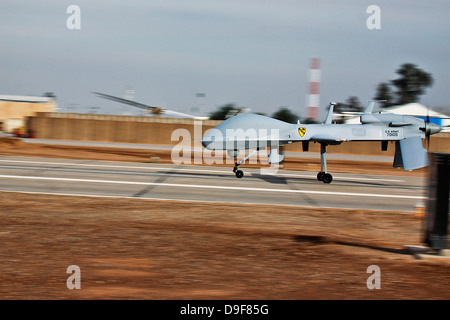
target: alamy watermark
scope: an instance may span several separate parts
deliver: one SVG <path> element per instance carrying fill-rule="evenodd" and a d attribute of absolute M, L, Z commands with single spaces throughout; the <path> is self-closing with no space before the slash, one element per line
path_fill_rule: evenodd
<path fill-rule="evenodd" d="M 172 149 L 171 154 L 171 159 L 173 163 L 177 165 L 184 164 L 205 164 L 209 165 L 218 164 L 233 164 L 247 159 L 249 164 L 257 164 L 266 165 L 270 164 L 270 167 L 261 168 L 261 174 L 275 174 L 280 167 L 281 157 L 278 152 L 280 145 L 280 137 L 278 129 L 258 129 L 250 128 L 244 129 L 240 128 L 226 129 L 225 132 L 214 128 L 209 130 L 202 136 L 202 121 L 194 121 L 194 138 L 189 130 L 182 128 L 176 129 L 172 132 L 171 141 L 178 142 Z M 197 145 L 194 141 L 203 142 L 203 147 L 199 142 Z"/>
<path fill-rule="evenodd" d="M 66 269 L 66 273 L 71 274 L 68 278 L 66 282 L 66 285 L 69 290 L 77 289 L 81 289 L 81 270 L 79 266 L 75 265 L 71 265 Z"/>
<path fill-rule="evenodd" d="M 66 13 L 71 15 L 66 19 L 66 25 L 69 30 L 81 30 L 81 8 L 77 5 L 71 5 L 66 8 Z M 366 25 L 369 30 L 377 30 L 381 29 L 381 8 L 377 5 L 371 5 L 366 8 L 366 13 L 371 15 L 366 19 Z"/>
<path fill-rule="evenodd" d="M 372 265 L 367 268 L 366 273 L 371 273 L 371 276 L 369 276 L 366 282 L 367 288 L 370 290 L 377 289 L 381 289 L 381 270 L 379 266 L 375 265 Z"/>
<path fill-rule="evenodd" d="M 379 6 L 375 5 L 369 5 L 371 6 L 367 7 L 366 12 L 368 14 L 372 14 L 367 18 L 366 22 L 366 25 L 369 30 L 377 30 L 381 29 L 381 10 Z"/>
<path fill-rule="evenodd" d="M 81 28 L 81 10 L 79 6 L 77 5 L 71 5 L 67 7 L 66 13 L 71 15 L 67 18 L 66 23 L 66 25 L 69 30 L 80 30 Z"/>

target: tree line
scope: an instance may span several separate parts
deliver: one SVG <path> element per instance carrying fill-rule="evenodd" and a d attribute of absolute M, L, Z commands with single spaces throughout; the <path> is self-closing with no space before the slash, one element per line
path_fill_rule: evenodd
<path fill-rule="evenodd" d="M 433 78 L 431 74 L 421 69 L 414 64 L 410 63 L 404 63 L 395 71 L 399 78 L 378 84 L 373 100 L 380 100 L 380 106 L 384 108 L 396 105 L 418 102 L 421 95 L 425 94 L 425 89 L 433 86 Z M 335 105 L 334 110 L 339 113 L 344 112 L 361 112 L 364 108 L 357 96 L 349 96 L 344 102 L 340 102 Z M 211 120 L 224 120 L 236 114 L 244 111 L 243 108 L 239 108 L 234 104 L 227 104 L 220 107 L 209 115 Z M 282 106 L 270 116 L 274 118 L 291 123 L 296 123 L 300 118 L 297 114 L 293 113 L 289 108 Z M 314 122 L 310 119 L 304 119 L 303 123 Z"/>

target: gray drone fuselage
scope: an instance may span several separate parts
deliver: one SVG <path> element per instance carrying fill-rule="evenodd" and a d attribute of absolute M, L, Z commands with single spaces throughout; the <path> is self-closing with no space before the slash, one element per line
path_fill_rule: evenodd
<path fill-rule="evenodd" d="M 227 119 L 205 134 L 201 142 L 204 147 L 210 150 L 226 150 L 230 155 L 244 149 L 261 149 L 266 147 L 277 148 L 282 145 L 301 141 L 306 145 L 311 141 L 319 143 L 323 146 L 340 144 L 349 141 L 396 141 L 396 158 L 393 165 L 410 170 L 428 165 L 427 153 L 421 144 L 426 135 L 437 133 L 442 129 L 438 126 L 415 117 L 393 114 L 374 114 L 366 112 L 360 116 L 361 124 L 331 124 L 333 109 L 331 109 L 324 124 L 291 124 L 265 116 L 254 114 L 243 114 Z M 270 163 L 284 160 L 276 153 Z M 304 152 L 308 149 L 304 147 Z"/>
<path fill-rule="evenodd" d="M 425 127 L 425 120 L 409 116 L 386 114 L 370 114 L 361 116 L 361 124 L 291 124 L 278 120 L 255 114 L 242 114 L 226 120 L 207 133 L 202 139 L 202 143 L 205 148 L 212 150 L 239 150 L 265 147 L 273 145 L 280 145 L 307 140 L 332 144 L 338 144 L 348 141 L 394 141 L 414 137 L 425 138 L 425 132 L 419 129 Z"/>

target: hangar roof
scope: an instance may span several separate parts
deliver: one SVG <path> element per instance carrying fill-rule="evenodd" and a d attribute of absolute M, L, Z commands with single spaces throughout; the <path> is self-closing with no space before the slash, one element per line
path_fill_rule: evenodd
<path fill-rule="evenodd" d="M 439 113 L 427 108 L 427 107 L 421 104 L 417 103 L 411 103 L 403 105 L 395 106 L 384 108 L 379 111 L 382 111 L 382 113 L 394 113 L 398 114 L 415 116 L 426 117 L 428 113 L 429 117 L 442 118 L 447 118 L 450 116 L 443 114 Z"/>

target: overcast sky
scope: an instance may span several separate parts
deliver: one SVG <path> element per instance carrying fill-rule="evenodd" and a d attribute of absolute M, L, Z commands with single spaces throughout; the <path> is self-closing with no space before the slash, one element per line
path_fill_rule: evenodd
<path fill-rule="evenodd" d="M 342 102 L 350 96 L 356 96 L 364 103 L 373 97 L 378 83 L 398 78 L 395 72 L 402 63 L 413 63 L 433 76 L 434 84 L 419 101 L 433 108 L 450 106 L 450 18 L 450 0 L 353 1 L 243 0 L 156 0 L 102 1 L 60 0 L 38 1 L 0 0 L 0 94 L 21 95 L 41 95 L 45 92 L 54 92 L 62 111 L 107 113 L 108 108 L 113 113 L 131 113 L 136 109 L 96 97 L 90 92 L 95 91 L 123 97 L 125 88 L 133 88 L 136 101 L 189 113 L 196 107 L 207 113 L 226 103 L 235 103 L 239 106 L 250 107 L 253 111 L 271 114 L 281 106 L 287 106 L 302 117 L 306 117 L 305 99 L 308 89 L 307 77 L 310 58 L 321 58 L 320 115 L 324 117 L 326 106 L 330 101 Z M 365 11 L 371 5 L 377 5 L 381 10 L 381 29 L 369 30 L 365 24 L 371 15 Z M 69 30 L 66 22 L 72 16 L 65 11 L 71 5 L 77 5 L 81 10 L 81 30 Z M 196 93 L 206 93 L 205 97 L 196 97 Z"/>

